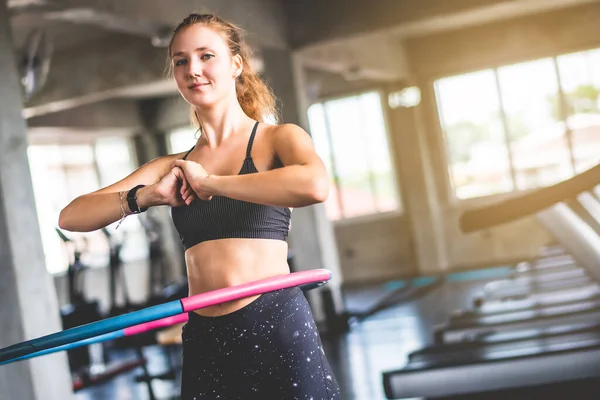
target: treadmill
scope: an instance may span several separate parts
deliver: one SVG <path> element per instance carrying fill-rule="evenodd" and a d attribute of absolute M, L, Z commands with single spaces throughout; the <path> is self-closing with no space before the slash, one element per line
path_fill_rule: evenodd
<path fill-rule="evenodd" d="M 383 383 L 386 396 L 390 399 L 424 398 L 472 395 L 561 384 L 589 382 L 600 379 L 600 320 L 587 320 L 579 323 L 563 324 L 558 320 L 541 328 L 516 330 L 488 334 L 476 341 L 459 343 L 444 343 L 428 347 L 410 355 L 405 368 L 383 372 Z M 600 165 L 568 180 L 489 207 L 465 212 L 461 217 L 461 227 L 464 232 L 472 232 L 509 222 L 527 216 L 535 215 L 540 222 L 556 239 L 596 280 L 600 280 L 600 236 L 565 202 L 593 188 L 600 183 Z"/>
<path fill-rule="evenodd" d="M 481 312 L 477 310 L 471 312 L 455 313 L 446 324 L 440 324 L 434 328 L 435 344 L 450 341 L 458 341 L 494 332 L 528 328 L 532 326 L 539 327 L 551 326 L 558 323 L 567 324 L 574 324 L 591 320 L 600 322 L 600 293 L 598 283 L 590 282 L 587 286 L 575 287 L 575 291 L 549 291 L 552 295 L 540 296 L 534 301 L 523 302 L 519 305 L 509 304 L 505 308 L 499 307 L 495 311 Z M 575 216 L 581 219 L 582 224 L 575 224 L 571 227 L 577 234 L 581 235 L 580 239 L 585 240 L 586 229 L 592 229 L 591 235 L 598 237 L 600 233 L 600 223 L 594 219 L 592 213 L 596 211 L 600 214 L 600 204 L 591 194 L 584 192 L 576 195 L 576 201 L 569 201 L 566 207 Z M 550 229 L 562 230 L 562 227 L 548 221 L 545 228 Z M 600 266 L 591 269 L 600 270 Z M 577 239 L 576 235 L 569 240 Z"/>
<path fill-rule="evenodd" d="M 580 275 L 581 274 L 576 272 L 584 270 L 581 266 L 577 265 L 576 262 L 570 254 L 563 254 L 555 256 L 547 257 L 543 256 L 539 256 L 531 260 L 518 263 L 508 278 L 489 282 L 483 287 L 484 293 L 492 293 L 507 286 L 517 285 L 539 281 L 540 282 Z"/>
<path fill-rule="evenodd" d="M 553 296 L 560 291 L 576 290 L 579 288 L 597 284 L 582 266 L 577 265 L 571 254 L 564 254 L 564 248 L 543 251 L 552 255 L 550 256 L 543 256 L 531 262 L 522 262 L 515 269 L 525 271 L 533 269 L 542 273 L 533 275 L 527 272 L 525 280 L 506 279 L 499 281 L 490 282 L 484 286 L 483 295 L 473 298 L 473 306 L 479 308 L 484 305 L 501 303 L 509 301 L 519 300 L 529 297 L 542 297 L 549 293 Z M 591 226 L 600 234 L 600 204 L 597 197 L 588 192 L 583 192 L 574 199 L 567 200 L 568 205 L 576 212 Z M 600 193 L 600 187 L 593 188 Z M 514 274 L 520 278 L 524 275 Z M 527 286 L 529 284 L 531 290 L 529 292 Z"/>
<path fill-rule="evenodd" d="M 544 297 L 547 293 L 555 294 L 559 291 L 577 290 L 582 287 L 586 287 L 597 284 L 584 267 L 577 264 L 571 255 L 566 254 L 557 256 L 540 258 L 531 263 L 523 263 L 516 268 L 527 271 L 523 274 L 516 273 L 512 278 L 487 283 L 483 288 L 483 293 L 473 299 L 473 307 L 480 307 L 484 304 L 512 301 L 522 299 L 532 295 Z M 579 195 L 577 199 L 570 199 L 567 204 L 600 234 L 600 205 L 596 197 L 587 192 Z"/>

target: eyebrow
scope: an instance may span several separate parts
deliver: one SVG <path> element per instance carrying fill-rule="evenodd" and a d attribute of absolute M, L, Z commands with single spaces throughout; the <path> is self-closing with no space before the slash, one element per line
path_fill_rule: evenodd
<path fill-rule="evenodd" d="M 181 56 L 185 55 L 185 52 L 181 51 L 180 51 L 176 53 L 174 53 L 171 57 L 173 58 L 177 56 Z M 208 47 L 204 46 L 202 47 L 196 48 L 195 51 L 203 51 L 208 49 Z"/>

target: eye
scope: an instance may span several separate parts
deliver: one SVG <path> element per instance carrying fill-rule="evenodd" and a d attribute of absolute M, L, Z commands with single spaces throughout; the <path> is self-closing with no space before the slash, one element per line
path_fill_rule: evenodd
<path fill-rule="evenodd" d="M 207 54 L 203 54 L 201 57 L 202 60 L 207 60 L 214 57 L 214 55 L 209 53 L 205 53 Z"/>
<path fill-rule="evenodd" d="M 174 62 L 175 66 L 179 66 L 186 65 L 184 64 L 188 61 L 185 59 L 180 59 Z"/>

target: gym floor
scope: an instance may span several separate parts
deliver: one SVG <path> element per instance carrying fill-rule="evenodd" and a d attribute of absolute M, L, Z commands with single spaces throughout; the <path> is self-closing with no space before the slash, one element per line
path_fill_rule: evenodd
<path fill-rule="evenodd" d="M 483 283 L 482 281 L 448 282 L 420 298 L 392 306 L 352 326 L 351 331 L 338 337 L 323 337 L 324 347 L 337 377 L 343 389 L 344 400 L 383 400 L 382 371 L 404 367 L 407 354 L 422 347 L 431 341 L 431 327 L 435 324 L 445 321 L 453 309 L 469 307 L 469 300 Z M 141 400 L 150 399 L 148 390 L 145 383 L 135 383 L 135 377 L 142 372 L 139 368 L 102 384 L 79 391 L 76 396 L 76 400 L 96 400 L 103 399 L 126 400 Z M 162 373 L 169 368 L 168 353 L 171 363 L 179 363 L 180 359 L 177 347 L 164 349 L 157 346 L 149 346 L 144 349 L 150 374 Z M 346 304 L 349 309 L 364 308 L 370 302 L 375 302 L 382 293 L 377 288 L 365 287 L 345 291 Z M 164 400 L 178 400 L 179 376 L 173 381 L 163 381 L 155 380 L 152 385 L 157 399 Z M 111 358 L 133 359 L 137 356 L 133 350 L 111 351 Z"/>

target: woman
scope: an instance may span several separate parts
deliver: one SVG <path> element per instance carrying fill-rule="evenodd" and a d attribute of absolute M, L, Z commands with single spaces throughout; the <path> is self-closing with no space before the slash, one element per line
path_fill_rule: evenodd
<path fill-rule="evenodd" d="M 195 146 L 187 152 L 158 158 L 144 165 L 121 181 L 95 192 L 78 197 L 61 212 L 59 226 L 76 232 L 95 230 L 153 206 L 172 206 L 172 217 L 184 247 L 190 295 L 288 273 L 286 240 L 292 208 L 323 202 L 327 198 L 329 180 L 323 163 L 316 154 L 310 137 L 299 127 L 291 124 L 273 125 L 263 123 L 264 119 L 276 115 L 272 93 L 250 67 L 247 49 L 236 26 L 213 15 L 191 14 L 176 28 L 169 47 L 170 66 L 180 94 L 190 105 L 201 134 Z M 325 357 L 310 308 L 302 292 L 295 287 L 203 309 L 191 313 L 182 335 L 183 345 L 182 399 L 337 399 L 342 396 Z"/>

